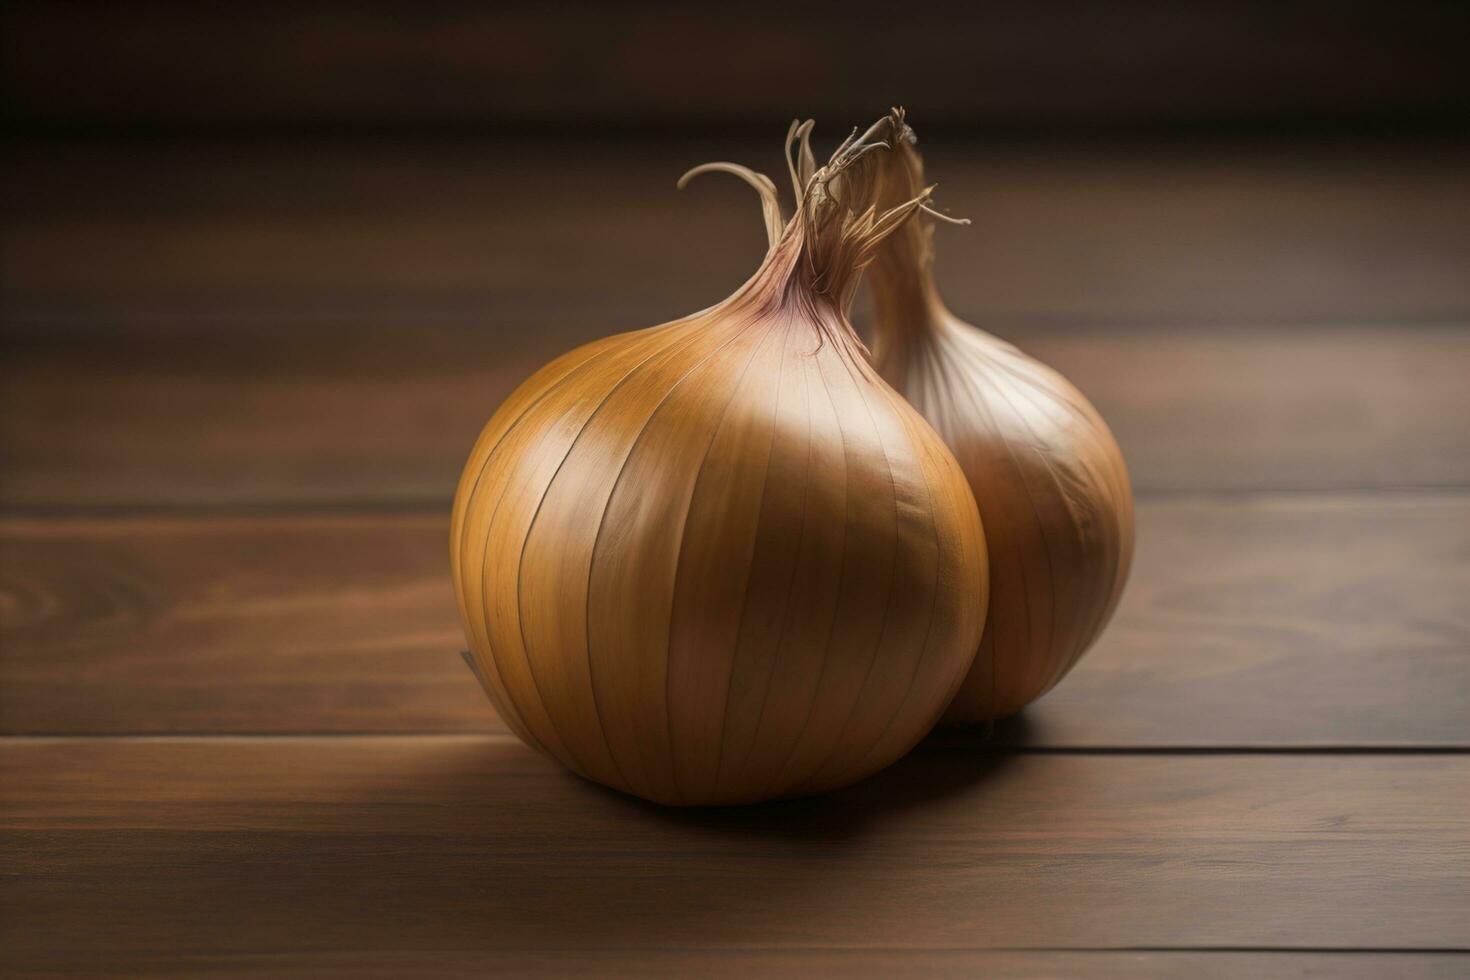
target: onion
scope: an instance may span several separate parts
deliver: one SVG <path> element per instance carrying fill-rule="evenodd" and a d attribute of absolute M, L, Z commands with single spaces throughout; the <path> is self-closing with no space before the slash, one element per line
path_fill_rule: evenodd
<path fill-rule="evenodd" d="M 957 457 L 977 501 L 986 529 L 991 581 L 988 620 L 974 666 L 944 721 L 962 725 L 1010 716 L 1046 692 L 1070 670 L 1103 630 L 1121 595 L 1131 562 L 1134 534 L 1133 498 L 1123 457 L 1104 421 L 1083 395 L 1056 372 L 999 339 L 958 320 L 941 302 L 932 275 L 932 222 L 926 217 L 909 223 L 882 244 L 870 274 L 874 308 L 874 362 L 884 378 L 933 424 Z M 880 202 L 910 198 L 923 184 L 922 163 L 900 109 L 890 117 L 896 148 L 880 160 Z M 946 218 L 925 206 L 927 216 Z"/>
<path fill-rule="evenodd" d="M 733 164 L 706 165 L 748 178 L 765 200 L 771 246 L 757 273 L 727 300 L 683 320 L 590 343 L 548 364 L 511 395 L 480 434 L 458 487 L 451 530 L 452 574 L 478 674 L 506 722 L 523 740 L 585 777 L 654 801 L 678 804 L 738 803 L 822 791 L 851 783 L 899 758 L 937 722 L 968 670 L 983 628 L 986 575 L 984 540 L 975 504 L 958 465 L 934 431 L 872 368 L 846 316 L 859 276 L 881 241 L 916 213 L 928 194 L 875 211 L 874 157 L 886 149 L 887 120 L 847 140 L 824 168 L 815 169 L 800 128 L 802 152 L 794 166 L 799 210 L 783 227 L 772 182 Z"/>

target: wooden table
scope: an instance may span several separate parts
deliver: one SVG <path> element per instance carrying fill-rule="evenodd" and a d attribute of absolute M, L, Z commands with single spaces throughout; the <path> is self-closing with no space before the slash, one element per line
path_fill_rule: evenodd
<path fill-rule="evenodd" d="M 298 145 L 56 143 L 6 151 L 0 429 L 0 965 L 5 973 L 414 975 L 456 973 L 987 975 L 1464 975 L 1470 971 L 1470 245 L 1470 155 L 1458 150 L 1018 147 L 932 150 L 943 202 L 976 226 L 942 231 L 940 278 L 955 308 L 1060 368 L 1091 396 L 1118 433 L 1138 487 L 1138 561 L 1120 612 L 1101 642 L 1059 689 L 992 736 L 944 734 L 871 781 L 828 797 L 735 810 L 664 810 L 578 781 L 509 737 L 466 671 L 444 554 L 449 493 L 477 428 L 518 380 L 551 355 L 598 334 L 657 322 L 717 301 L 753 267 L 762 245 L 755 201 L 733 182 L 673 192 L 673 176 L 711 155 L 778 167 L 775 148 L 669 142 L 629 147 L 338 143 Z"/>

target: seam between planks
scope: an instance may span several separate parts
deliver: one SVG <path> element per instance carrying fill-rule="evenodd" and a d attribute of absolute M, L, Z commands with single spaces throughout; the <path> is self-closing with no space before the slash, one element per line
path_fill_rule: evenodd
<path fill-rule="evenodd" d="M 1260 746 L 1244 745 L 1196 746 L 1081 746 L 974 745 L 944 741 L 942 735 L 938 741 L 917 745 L 913 751 L 927 754 L 962 753 L 997 755 L 1142 756 L 1455 756 L 1470 755 L 1470 745 L 1413 745 L 1391 746 L 1357 745 L 1322 745 Z M 357 731 L 231 732 L 38 732 L 0 732 L 0 744 L 34 742 L 126 741 L 142 743 L 166 743 L 196 741 L 284 742 L 313 740 L 336 741 L 363 740 L 520 742 L 514 734 L 503 732 L 392 732 Z"/>

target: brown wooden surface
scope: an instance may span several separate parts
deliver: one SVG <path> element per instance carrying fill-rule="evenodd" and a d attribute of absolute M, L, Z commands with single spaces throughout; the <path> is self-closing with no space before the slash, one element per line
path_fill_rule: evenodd
<path fill-rule="evenodd" d="M 733 180 L 674 191 L 674 174 L 711 155 L 748 159 L 779 174 L 775 140 L 752 144 L 669 143 L 615 154 L 605 148 L 490 145 L 149 146 L 14 150 L 4 158 L 5 359 L 0 364 L 0 503 L 23 507 L 446 502 L 475 433 L 506 394 L 544 360 L 606 332 L 657 323 L 716 302 L 753 270 L 762 245 L 756 200 Z M 1470 484 L 1469 341 L 1460 327 L 1470 314 L 1470 190 L 1463 151 L 1293 152 L 1267 159 L 1240 151 L 954 150 L 929 154 L 947 208 L 977 218 L 974 228 L 943 228 L 939 280 L 954 310 L 1065 372 L 1100 409 L 1118 436 L 1138 489 L 1321 489 Z"/>
<path fill-rule="evenodd" d="M 737 140 L 596 140 L 546 144 L 521 140 L 407 143 L 376 141 L 45 143 L 7 147 L 0 156 L 7 325 L 43 328 L 149 323 L 216 336 L 274 324 L 293 334 L 330 318 L 346 329 L 388 324 L 421 327 L 456 323 L 513 335 L 564 329 L 579 337 L 649 325 L 711 306 L 753 272 L 765 247 L 759 203 L 748 187 L 728 177 L 706 176 L 679 192 L 674 182 L 691 165 L 731 159 L 778 177 L 785 173 L 780 141 L 793 106 L 771 122 L 767 135 Z M 952 309 L 978 326 L 1008 332 L 1033 324 L 1276 326 L 1283 324 L 1463 322 L 1470 311 L 1469 147 L 1327 144 L 1262 151 L 1226 141 L 1161 146 L 1097 143 L 986 145 L 925 138 L 921 111 L 912 112 L 939 205 L 974 225 L 938 228 L 937 280 Z M 880 105 L 851 120 L 819 117 L 814 149 L 825 155 L 849 129 L 886 108 Z"/>
<path fill-rule="evenodd" d="M 221 978 L 306 975 L 348 978 L 423 976 L 462 977 L 568 975 L 619 978 L 684 978 L 693 975 L 741 980 L 753 976 L 834 976 L 872 978 L 944 977 L 1047 978 L 1066 977 L 1201 980 L 1235 977 L 1324 976 L 1349 980 L 1380 980 L 1387 975 L 1414 980 L 1460 980 L 1470 964 L 1470 954 L 1285 951 L 1262 952 L 933 950 L 720 950 L 714 956 L 707 950 L 496 951 L 422 950 L 407 952 L 315 952 L 188 954 L 133 957 L 105 969 L 104 976 L 195 976 Z M 45 975 L 51 971 L 18 969 L 19 976 Z M 63 955 L 47 962 L 68 962 Z"/>
<path fill-rule="evenodd" d="M 144 331 L 80 339 L 60 332 L 15 341 L 0 369 L 0 501 L 14 508 L 292 504 L 390 505 L 405 502 L 446 507 L 469 448 L 494 407 L 535 367 L 584 339 L 550 331 L 507 337 L 489 330 L 397 327 L 199 338 Z M 1456 327 L 1302 327 L 1288 332 L 1241 328 L 1036 331 L 1018 340 L 1028 352 L 1066 373 L 1103 413 L 1120 442 L 1139 493 L 1161 490 L 1313 490 L 1455 486 L 1470 483 L 1470 401 L 1470 333 Z"/>
<path fill-rule="evenodd" d="M 217 954 L 233 950 L 451 949 L 1160 947 L 1470 947 L 1464 873 L 1470 764 L 1465 757 L 985 757 L 966 752 L 919 752 L 867 783 L 829 797 L 742 809 L 667 810 L 586 784 L 504 736 L 324 739 L 25 740 L 3 744 L 7 878 L 2 955 L 21 965 L 84 948 L 98 956 Z"/>
<path fill-rule="evenodd" d="M 460 658 L 463 640 L 451 591 L 444 587 L 448 529 L 445 514 L 12 519 L 0 522 L 0 583 L 11 601 L 0 624 L 0 730 L 11 733 L 504 732 Z M 1470 500 L 1459 494 L 1405 494 L 1376 498 L 1355 495 L 1164 499 L 1141 503 L 1136 567 L 1116 620 L 1071 677 L 997 738 L 1037 747 L 1363 747 L 1470 746 L 1470 620 L 1463 596 L 1470 594 Z"/>
<path fill-rule="evenodd" d="M 945 232 L 939 278 L 957 311 L 1011 338 L 1073 378 L 1110 421 L 1141 489 L 1135 573 L 1113 625 L 1061 686 L 995 734 L 938 735 L 893 769 L 838 796 L 751 810 L 666 812 L 576 781 L 505 734 L 463 665 L 446 560 L 448 496 L 476 430 L 513 385 L 549 356 L 612 329 L 644 325 L 710 304 L 748 273 L 762 247 L 757 205 L 745 188 L 712 183 L 675 194 L 673 175 L 713 155 L 777 169 L 775 148 L 669 142 L 634 150 L 465 144 L 37 145 L 5 153 L 0 434 L 0 973 L 417 975 L 467 973 L 986 975 L 1013 976 L 1462 975 L 1470 943 L 1470 671 L 1470 386 L 1470 233 L 1464 151 L 1317 150 L 1284 152 L 961 149 L 929 154 L 945 204 L 978 224 Z"/>

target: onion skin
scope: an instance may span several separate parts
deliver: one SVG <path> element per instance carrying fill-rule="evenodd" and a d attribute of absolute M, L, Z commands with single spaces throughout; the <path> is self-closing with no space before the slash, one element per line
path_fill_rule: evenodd
<path fill-rule="evenodd" d="M 974 665 L 943 721 L 954 726 L 986 722 L 1013 715 L 1057 684 L 1096 640 L 1117 606 L 1130 569 L 1134 542 L 1134 508 L 1125 459 L 1104 421 L 1084 396 L 1059 374 L 1005 342 L 959 320 L 943 304 L 933 283 L 931 225 L 914 221 L 883 243 L 869 275 L 874 303 L 874 363 L 884 378 L 933 424 L 957 458 L 978 503 L 986 531 L 991 575 L 988 620 Z M 923 182 L 922 166 L 910 133 L 881 162 L 884 200 L 901 198 Z"/>
<path fill-rule="evenodd" d="M 958 465 L 930 426 L 876 375 L 844 314 L 864 262 L 819 236 L 839 233 L 808 216 L 793 219 L 755 276 L 726 302 L 684 320 L 599 341 L 560 357 L 523 384 L 490 420 L 470 456 L 455 499 L 450 543 L 454 582 L 477 670 L 489 696 L 518 737 L 587 778 L 662 804 L 731 804 L 819 792 L 852 783 L 904 755 L 937 722 L 969 669 L 983 626 L 987 560 L 978 512 Z"/>

